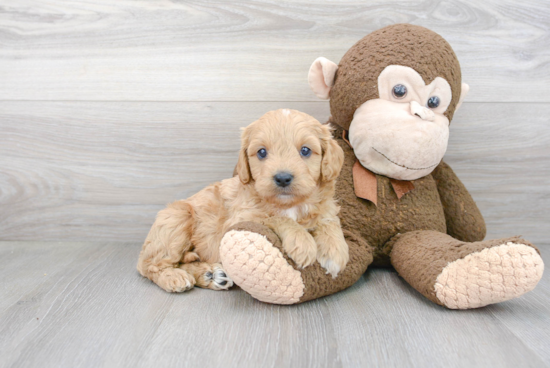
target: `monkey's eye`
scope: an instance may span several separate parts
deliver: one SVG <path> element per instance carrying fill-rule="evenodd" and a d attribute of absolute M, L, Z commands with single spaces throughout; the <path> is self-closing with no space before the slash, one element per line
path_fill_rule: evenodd
<path fill-rule="evenodd" d="M 395 85 L 392 90 L 392 93 L 395 98 L 400 99 L 405 97 L 407 93 L 407 89 L 404 85 L 400 84 L 396 85 Z"/>
<path fill-rule="evenodd" d="M 440 101 L 439 97 L 435 96 L 433 96 L 429 98 L 427 104 L 428 107 L 433 109 L 438 107 L 440 103 Z"/>
<path fill-rule="evenodd" d="M 258 149 L 257 156 L 260 160 L 264 159 L 267 155 L 267 150 L 265 148 L 261 148 L 259 151 Z"/>
<path fill-rule="evenodd" d="M 304 157 L 309 157 L 311 154 L 311 149 L 305 146 L 303 146 L 300 151 L 301 156 Z"/>

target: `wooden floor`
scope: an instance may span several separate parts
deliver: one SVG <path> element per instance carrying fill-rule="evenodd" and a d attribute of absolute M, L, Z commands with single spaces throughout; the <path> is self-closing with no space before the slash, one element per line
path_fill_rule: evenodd
<path fill-rule="evenodd" d="M 449 147 L 444 159 L 452 166 L 480 207 L 488 226 L 488 239 L 521 234 L 542 249 L 547 266 L 550 262 L 550 5 L 549 0 L 406 0 L 293 1 L 157 0 L 0 0 L 0 242 L 0 362 L 0 367 L 332 367 L 550 367 L 550 277 L 547 273 L 536 290 L 522 298 L 474 311 L 449 311 L 434 305 L 417 294 L 391 270 L 370 270 L 352 289 L 301 306 L 281 307 L 258 303 L 238 289 L 222 293 L 196 289 L 184 295 L 169 295 L 139 276 L 135 268 L 138 252 L 157 211 L 173 200 L 189 197 L 206 185 L 230 176 L 237 159 L 240 129 L 271 109 L 292 108 L 307 112 L 324 123 L 330 114 L 328 102 L 317 100 L 306 82 L 310 63 L 321 55 L 338 63 L 346 51 L 363 36 L 386 25 L 405 22 L 428 27 L 448 39 L 460 61 L 463 79 L 472 89 L 451 123 Z"/>
<path fill-rule="evenodd" d="M 547 272 L 535 290 L 521 298 L 477 310 L 450 311 L 429 302 L 400 279 L 394 271 L 386 269 L 370 269 L 357 284 L 345 291 L 329 297 L 296 306 L 275 306 L 258 302 L 239 289 L 222 292 L 198 289 L 182 294 L 168 294 L 139 275 L 134 268 L 140 245 L 135 243 L 72 243 L 0 242 L 0 367 L 412 367 L 550 367 L 550 276 Z M 550 246 L 543 246 L 545 264 L 550 264 Z"/>

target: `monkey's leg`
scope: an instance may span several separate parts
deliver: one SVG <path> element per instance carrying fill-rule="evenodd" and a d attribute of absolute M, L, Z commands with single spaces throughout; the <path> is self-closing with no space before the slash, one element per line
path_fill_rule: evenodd
<path fill-rule="evenodd" d="M 344 231 L 344 235 L 349 246 L 349 261 L 345 269 L 334 278 L 316 262 L 311 265 L 301 269 L 285 254 L 279 237 L 266 226 L 251 222 L 242 222 L 230 229 L 222 239 L 220 250 L 221 261 L 228 276 L 242 289 L 258 300 L 269 303 L 278 304 L 295 304 L 332 294 L 353 285 L 361 276 L 372 261 L 372 250 L 364 240 Z"/>
<path fill-rule="evenodd" d="M 390 255 L 392 264 L 401 276 L 414 288 L 433 302 L 451 309 L 465 309 L 476 308 L 515 298 L 533 289 L 542 277 L 544 265 L 537 248 L 527 241 L 518 237 L 469 243 L 456 240 L 448 235 L 434 231 L 416 231 L 398 235 L 391 240 L 393 247 Z"/>

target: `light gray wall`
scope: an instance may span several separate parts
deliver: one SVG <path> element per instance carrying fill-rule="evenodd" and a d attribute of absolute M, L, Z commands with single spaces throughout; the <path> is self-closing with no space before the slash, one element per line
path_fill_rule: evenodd
<path fill-rule="evenodd" d="M 0 240 L 143 240 L 158 210 L 170 201 L 187 197 L 210 183 L 230 176 L 237 157 L 239 129 L 269 110 L 284 107 L 300 109 L 325 122 L 329 114 L 328 102 L 317 100 L 307 85 L 307 68 L 316 57 L 323 56 L 338 62 L 347 49 L 364 35 L 386 25 L 402 21 L 425 26 L 443 35 L 452 45 L 462 65 L 464 81 L 470 84 L 471 93 L 451 124 L 451 139 L 446 159 L 469 188 L 485 216 L 490 237 L 520 234 L 535 242 L 547 242 L 550 216 L 550 5 L 546 0 L 524 1 L 351 1 L 342 6 L 339 2 L 279 1 L 232 2 L 222 1 L 0 1 Z"/>

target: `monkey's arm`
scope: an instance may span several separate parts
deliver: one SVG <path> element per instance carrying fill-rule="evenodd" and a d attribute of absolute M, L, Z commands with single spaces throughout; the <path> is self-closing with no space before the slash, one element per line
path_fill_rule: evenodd
<path fill-rule="evenodd" d="M 486 229 L 485 222 L 476 204 L 464 185 L 449 166 L 442 161 L 431 174 L 436 182 L 439 194 L 444 210 L 447 229 L 447 234 L 459 240 L 471 242 L 483 240 L 486 234 Z"/>

